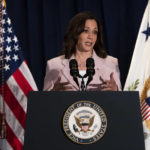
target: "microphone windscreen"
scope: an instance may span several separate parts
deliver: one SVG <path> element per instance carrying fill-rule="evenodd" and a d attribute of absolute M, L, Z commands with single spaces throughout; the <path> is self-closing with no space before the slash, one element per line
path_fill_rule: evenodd
<path fill-rule="evenodd" d="M 78 68 L 78 65 L 76 59 L 71 59 L 69 63 L 70 70 L 71 69 Z"/>
<path fill-rule="evenodd" d="M 76 59 L 72 59 L 72 61 L 71 59 L 69 63 L 70 71 L 71 76 L 76 77 L 79 75 L 78 66 Z"/>
<path fill-rule="evenodd" d="M 94 59 L 92 58 L 88 58 L 86 61 L 86 66 L 87 68 L 90 67 L 94 68 L 95 66 Z"/>
<path fill-rule="evenodd" d="M 71 76 L 73 76 L 73 80 L 75 81 L 78 86 L 79 86 L 79 84 L 77 78 L 79 76 L 78 65 L 76 59 L 71 59 L 69 63 L 70 71 Z"/>
<path fill-rule="evenodd" d="M 86 61 L 86 65 L 87 69 L 86 74 L 89 76 L 93 76 L 95 73 L 95 68 L 94 70 L 95 65 L 94 60 L 93 58 L 88 58 Z"/>

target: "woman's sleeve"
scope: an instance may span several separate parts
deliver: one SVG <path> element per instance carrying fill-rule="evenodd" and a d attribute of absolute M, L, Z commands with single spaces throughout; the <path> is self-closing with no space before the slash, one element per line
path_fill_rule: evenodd
<path fill-rule="evenodd" d="M 49 91 L 52 90 L 52 89 L 54 85 L 53 81 L 51 77 L 51 70 L 50 63 L 51 62 L 47 61 L 46 72 L 44 80 L 44 86 L 43 90 L 45 91 Z"/>
<path fill-rule="evenodd" d="M 58 66 L 57 65 L 57 61 L 55 60 L 49 60 L 48 62 L 47 60 L 46 73 L 44 80 L 44 86 L 43 90 L 46 91 L 51 91 L 53 88 L 55 83 L 58 79 L 59 74 L 60 76 L 60 71 L 58 70 L 60 70 Z"/>
<path fill-rule="evenodd" d="M 118 63 L 118 59 L 116 59 L 115 64 L 114 74 L 114 78 L 118 87 L 118 90 L 121 91 L 122 89 L 120 78 L 120 72 Z"/>

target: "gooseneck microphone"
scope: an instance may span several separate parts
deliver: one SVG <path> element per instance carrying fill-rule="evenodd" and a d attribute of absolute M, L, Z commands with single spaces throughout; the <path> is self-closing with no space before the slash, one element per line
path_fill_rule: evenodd
<path fill-rule="evenodd" d="M 74 81 L 75 81 L 78 86 L 79 86 L 78 79 L 77 78 L 79 75 L 78 65 L 76 60 L 75 59 L 71 59 L 69 63 L 70 71 L 71 76 L 72 76 Z"/>
<path fill-rule="evenodd" d="M 86 84 L 86 88 L 88 84 L 92 81 L 93 77 L 93 76 L 95 73 L 95 68 L 94 70 L 95 65 L 94 60 L 93 58 L 88 58 L 86 61 L 86 68 L 87 66 L 86 75 L 85 74 L 86 78 L 88 75 L 88 80 Z"/>

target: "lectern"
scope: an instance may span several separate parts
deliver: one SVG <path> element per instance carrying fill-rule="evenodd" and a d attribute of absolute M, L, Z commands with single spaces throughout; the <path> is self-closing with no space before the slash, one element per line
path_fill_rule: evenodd
<path fill-rule="evenodd" d="M 54 92 L 56 91 L 48 92 L 44 92 L 30 92 L 28 101 L 27 114 L 25 134 L 24 150 L 111 150 L 145 150 L 144 144 L 144 140 L 142 124 L 140 108 L 139 96 L 139 92 L 97 92 L 93 91 L 89 92 Z M 69 139 L 64 130 L 63 125 L 63 118 L 68 108 L 74 104 L 80 101 L 84 102 L 89 101 L 100 106 L 104 112 L 106 116 L 107 120 L 107 127 L 103 137 L 95 142 L 88 144 L 79 144 Z"/>

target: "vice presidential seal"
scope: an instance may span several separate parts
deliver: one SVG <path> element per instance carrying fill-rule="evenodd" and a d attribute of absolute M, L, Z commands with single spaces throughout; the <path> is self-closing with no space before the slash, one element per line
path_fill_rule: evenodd
<path fill-rule="evenodd" d="M 79 144 L 90 144 L 95 142 L 102 138 L 106 130 L 107 126 L 107 119 L 105 114 L 101 107 L 95 103 L 94 103 L 90 101 L 79 101 L 70 106 L 65 113 L 63 119 L 63 128 L 67 136 L 73 141 Z"/>

